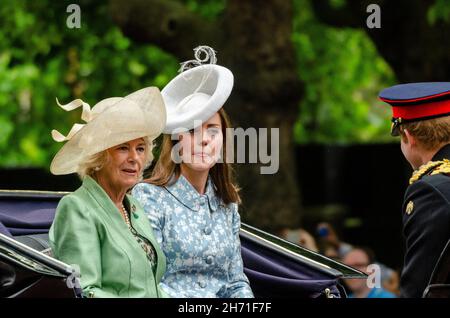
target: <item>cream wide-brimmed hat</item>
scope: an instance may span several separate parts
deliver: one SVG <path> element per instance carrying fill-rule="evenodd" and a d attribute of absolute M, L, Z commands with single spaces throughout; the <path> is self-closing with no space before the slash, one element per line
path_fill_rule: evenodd
<path fill-rule="evenodd" d="M 213 49 L 207 46 L 200 46 L 194 49 L 196 60 L 191 60 L 181 64 L 180 74 L 170 81 L 161 92 L 163 97 L 167 112 L 167 121 L 166 126 L 163 132 L 167 134 L 175 133 L 185 129 L 189 130 L 195 128 L 202 122 L 206 121 L 214 115 L 224 105 L 232 91 L 234 80 L 232 72 L 223 66 L 215 65 L 216 61 L 215 53 Z M 207 61 L 212 64 L 204 64 Z M 202 53 L 205 57 L 201 58 Z"/>
<path fill-rule="evenodd" d="M 83 107 L 81 118 L 87 124 L 75 124 L 66 137 L 56 130 L 52 130 L 52 136 L 55 141 L 60 142 L 67 141 L 55 156 L 49 170 L 56 175 L 75 173 L 80 163 L 88 157 L 112 147 L 138 138 L 147 137 L 153 140 L 160 135 L 166 123 L 166 112 L 161 94 L 158 88 L 154 87 L 144 88 L 124 97 L 114 97 L 105 99 L 99 102 L 91 109 L 89 105 L 80 99 L 75 100 L 65 105 L 57 104 L 67 112 L 79 107 Z"/>

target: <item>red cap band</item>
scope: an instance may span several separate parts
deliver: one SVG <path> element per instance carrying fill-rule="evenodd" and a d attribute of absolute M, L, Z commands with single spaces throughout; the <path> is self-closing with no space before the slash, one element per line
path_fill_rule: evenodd
<path fill-rule="evenodd" d="M 450 100 L 446 100 L 442 101 L 434 102 L 412 106 L 392 106 L 393 112 L 393 118 L 401 118 L 406 120 L 410 120 L 428 117 L 432 117 L 450 113 Z"/>

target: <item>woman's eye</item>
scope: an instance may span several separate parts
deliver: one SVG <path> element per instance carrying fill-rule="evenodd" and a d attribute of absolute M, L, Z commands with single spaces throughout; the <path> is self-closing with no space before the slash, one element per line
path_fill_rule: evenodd
<path fill-rule="evenodd" d="M 128 149 L 128 147 L 124 146 L 120 146 L 118 149 L 122 151 L 124 151 Z"/>
<path fill-rule="evenodd" d="M 209 133 L 212 135 L 216 135 L 219 134 L 219 129 L 209 129 Z"/>
<path fill-rule="evenodd" d="M 139 147 L 138 146 L 137 151 L 143 153 L 141 152 L 145 152 L 145 147 Z"/>

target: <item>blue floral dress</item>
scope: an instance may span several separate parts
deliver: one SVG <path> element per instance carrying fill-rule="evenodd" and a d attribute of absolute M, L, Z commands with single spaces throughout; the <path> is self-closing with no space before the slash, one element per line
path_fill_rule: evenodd
<path fill-rule="evenodd" d="M 161 281 L 161 287 L 172 297 L 195 297 L 210 298 L 253 297 L 249 282 L 243 271 L 243 265 L 239 238 L 240 218 L 237 209 L 237 204 L 224 205 L 220 198 L 216 196 L 212 179 L 208 179 L 205 194 L 200 195 L 182 174 L 177 181 L 170 186 L 162 187 L 144 183 L 137 184 L 132 191 L 132 195 L 140 202 L 149 218 L 155 236 L 167 258 L 167 270 Z"/>

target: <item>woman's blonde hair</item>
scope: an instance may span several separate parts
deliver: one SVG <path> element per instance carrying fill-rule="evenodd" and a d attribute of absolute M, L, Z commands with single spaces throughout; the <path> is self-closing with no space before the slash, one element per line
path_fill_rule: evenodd
<path fill-rule="evenodd" d="M 408 123 L 404 123 L 400 125 L 400 133 L 403 139 L 405 136 L 404 130 L 408 130 L 409 133 L 417 139 L 424 149 L 429 150 L 436 149 L 443 145 L 450 143 L 450 116 L 445 116 L 431 119 Z"/>
<path fill-rule="evenodd" d="M 228 161 L 228 157 L 226 151 L 228 142 L 230 142 L 230 135 L 226 129 L 231 127 L 229 118 L 223 108 L 218 111 L 221 120 L 222 128 L 222 133 L 224 137 L 223 148 L 223 158 L 225 158 L 224 162 L 218 162 L 211 168 L 209 173 L 216 188 L 216 193 L 227 206 L 230 203 L 241 203 L 241 199 L 239 195 L 239 189 L 235 182 L 234 171 L 231 165 Z M 159 186 L 165 186 L 175 182 L 179 178 L 181 173 L 180 164 L 175 163 L 171 157 L 172 148 L 178 143 L 178 140 L 172 140 L 171 135 L 164 135 L 162 141 L 159 159 L 156 163 L 150 177 L 143 180 L 145 182 Z M 171 176 L 175 176 L 174 180 Z"/>
<path fill-rule="evenodd" d="M 77 173 L 82 180 L 86 176 L 90 176 L 92 177 L 95 172 L 102 169 L 106 165 L 107 165 L 110 159 L 108 148 L 96 154 L 90 156 L 80 162 L 77 169 Z M 142 174 L 145 168 L 149 166 L 153 159 L 153 152 L 152 154 L 153 147 L 153 143 L 151 142 L 149 137 L 143 137 L 145 145 L 145 156 L 143 168 L 141 172 L 140 180 L 142 180 Z"/>

